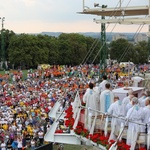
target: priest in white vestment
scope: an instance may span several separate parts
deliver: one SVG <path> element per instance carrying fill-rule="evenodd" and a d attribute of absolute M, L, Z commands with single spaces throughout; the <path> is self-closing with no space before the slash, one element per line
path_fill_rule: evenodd
<path fill-rule="evenodd" d="M 94 84 L 93 83 L 89 83 L 89 88 L 83 96 L 83 102 L 86 103 L 86 107 L 90 109 L 86 109 L 85 110 L 85 128 L 90 130 L 92 122 L 92 116 L 96 115 L 95 114 L 95 111 L 91 110 L 91 109 L 98 110 L 99 94 L 92 88 L 94 88 Z"/>
<path fill-rule="evenodd" d="M 121 129 L 121 124 L 124 123 L 124 120 L 122 119 L 121 118 L 124 118 L 126 114 L 125 108 L 121 100 L 120 101 L 118 96 L 116 100 L 116 95 L 115 97 L 116 101 L 110 105 L 110 106 L 108 110 L 108 115 L 112 115 L 111 126 L 111 133 L 109 139 L 110 140 L 114 140 L 116 139 L 116 135 L 120 134 L 119 133 L 120 127 Z M 116 118 L 119 117 L 120 117 L 120 118 Z"/>
<path fill-rule="evenodd" d="M 145 103 L 145 107 L 143 108 L 144 114 L 144 121 L 142 121 L 146 124 L 145 129 L 146 133 L 147 131 L 147 149 L 150 149 L 150 98 L 148 99 L 147 99 Z"/>
<path fill-rule="evenodd" d="M 107 78 L 107 77 L 108 76 L 104 75 L 103 74 L 102 81 L 99 85 L 99 91 L 100 95 L 102 91 L 103 92 L 106 88 L 105 87 L 106 83 L 108 83 Z"/>
<path fill-rule="evenodd" d="M 150 95 L 150 91 L 148 90 L 146 91 L 145 92 L 145 96 L 142 98 L 141 98 L 139 102 L 141 107 L 145 107 L 146 106 L 145 103 L 148 98 L 149 100 Z"/>
<path fill-rule="evenodd" d="M 134 150 L 135 149 L 136 141 L 138 137 L 138 134 L 141 132 L 145 132 L 142 130 L 144 130 L 143 126 L 135 123 L 131 122 L 132 121 L 139 123 L 143 123 L 144 116 L 144 112 L 142 107 L 139 106 L 138 102 L 138 98 L 134 97 L 133 97 L 131 101 L 132 101 L 132 105 L 133 105 L 129 110 L 127 113 L 127 114 L 126 118 L 129 119 L 128 125 L 127 136 L 127 140 L 126 142 L 128 145 L 132 145 L 131 146 L 130 150 Z"/>
<path fill-rule="evenodd" d="M 100 111 L 104 113 L 106 113 L 111 104 L 114 102 L 114 95 L 112 91 L 110 89 L 110 83 L 106 83 L 105 88 L 106 88 L 100 95 Z"/>
<path fill-rule="evenodd" d="M 122 103 L 126 106 L 131 100 L 134 96 L 133 94 L 133 90 L 131 89 L 129 89 L 128 92 L 128 96 L 125 97 L 122 101 Z"/>

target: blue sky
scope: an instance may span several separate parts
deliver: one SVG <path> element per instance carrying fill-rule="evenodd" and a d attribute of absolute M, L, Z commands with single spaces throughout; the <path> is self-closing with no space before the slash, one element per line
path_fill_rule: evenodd
<path fill-rule="evenodd" d="M 100 30 L 100 24 L 97 24 L 93 22 L 93 18 L 97 18 L 98 20 L 98 17 L 93 15 L 86 15 L 76 13 L 82 11 L 82 6 L 83 0 L 0 0 L 0 16 L 6 18 L 4 22 L 4 27 L 10 30 L 12 30 L 16 33 L 38 33 L 46 31 L 49 32 L 70 32 L 68 33 L 75 32 L 99 32 Z M 99 3 L 100 5 L 105 4 L 109 6 L 107 7 L 115 7 L 117 4 L 119 0 L 85 0 L 85 5 L 93 9 L 94 3 Z M 136 32 L 137 27 L 139 26 L 129 26 L 117 25 L 113 31 L 114 32 Z M 148 5 L 148 0 L 131 0 L 131 1 L 130 5 Z M 114 25 L 110 25 L 107 29 L 108 32 L 112 31 L 112 29 Z M 130 0 L 121 0 L 123 1 L 123 5 L 126 6 L 126 5 Z M 145 26 L 142 31 L 147 32 L 149 27 Z"/>

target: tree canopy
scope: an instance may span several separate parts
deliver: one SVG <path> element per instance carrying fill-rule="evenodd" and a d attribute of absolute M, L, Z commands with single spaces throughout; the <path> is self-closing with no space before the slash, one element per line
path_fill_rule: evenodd
<path fill-rule="evenodd" d="M 45 35 L 37 34 L 39 35 L 25 34 L 16 34 L 12 31 L 6 30 L 3 33 L 5 43 L 4 47 L 5 51 L 5 57 L 7 61 L 12 64 L 16 67 L 21 66 L 27 68 L 36 68 L 38 64 L 48 64 L 55 65 L 53 64 L 68 65 L 78 65 L 82 63 L 92 63 L 99 64 L 100 60 L 99 52 L 100 54 L 101 44 L 100 39 L 96 39 L 91 37 L 87 37 L 77 33 L 63 33 L 56 37 Z M 148 43 L 144 41 L 135 44 L 128 41 L 124 39 L 120 39 L 111 42 L 109 46 L 109 50 L 110 58 L 119 61 L 117 62 L 126 61 L 131 61 L 135 63 L 144 63 L 148 61 L 149 51 L 148 47 Z M 0 57 L 2 58 L 2 51 L 1 49 Z M 2 41 L 2 36 L 0 36 L 0 41 Z"/>

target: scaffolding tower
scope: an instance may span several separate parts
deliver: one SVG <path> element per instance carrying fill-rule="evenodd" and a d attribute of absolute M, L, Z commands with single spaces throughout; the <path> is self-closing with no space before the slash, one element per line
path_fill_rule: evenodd
<path fill-rule="evenodd" d="M 101 24 L 101 38 L 102 46 L 100 54 L 100 72 L 103 66 L 103 69 L 106 64 L 106 60 L 108 56 L 106 45 L 106 29 L 105 24 L 114 24 L 119 23 L 117 24 L 131 25 L 135 24 L 142 25 L 149 25 L 149 29 L 148 33 L 149 37 L 148 44 L 150 49 L 150 0 L 148 0 L 149 2 L 149 4 L 145 6 L 133 6 L 123 7 L 122 4 L 122 0 L 119 0 L 119 5 L 116 7 L 109 7 L 105 5 L 102 5 L 102 7 L 99 7 L 99 4 L 94 3 L 94 7 L 92 8 L 85 6 L 85 0 L 83 0 L 83 11 L 78 13 L 83 14 L 89 14 L 94 15 L 101 16 L 101 19 L 94 19 L 95 22 Z M 141 17 L 138 16 L 143 16 Z M 108 18 L 105 18 L 106 17 Z"/>

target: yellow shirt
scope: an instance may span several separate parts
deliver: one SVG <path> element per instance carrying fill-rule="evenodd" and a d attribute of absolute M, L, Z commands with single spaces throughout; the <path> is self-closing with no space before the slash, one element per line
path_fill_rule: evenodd
<path fill-rule="evenodd" d="M 5 124 L 4 123 L 3 128 L 5 131 L 8 130 L 8 126 L 9 125 Z"/>

